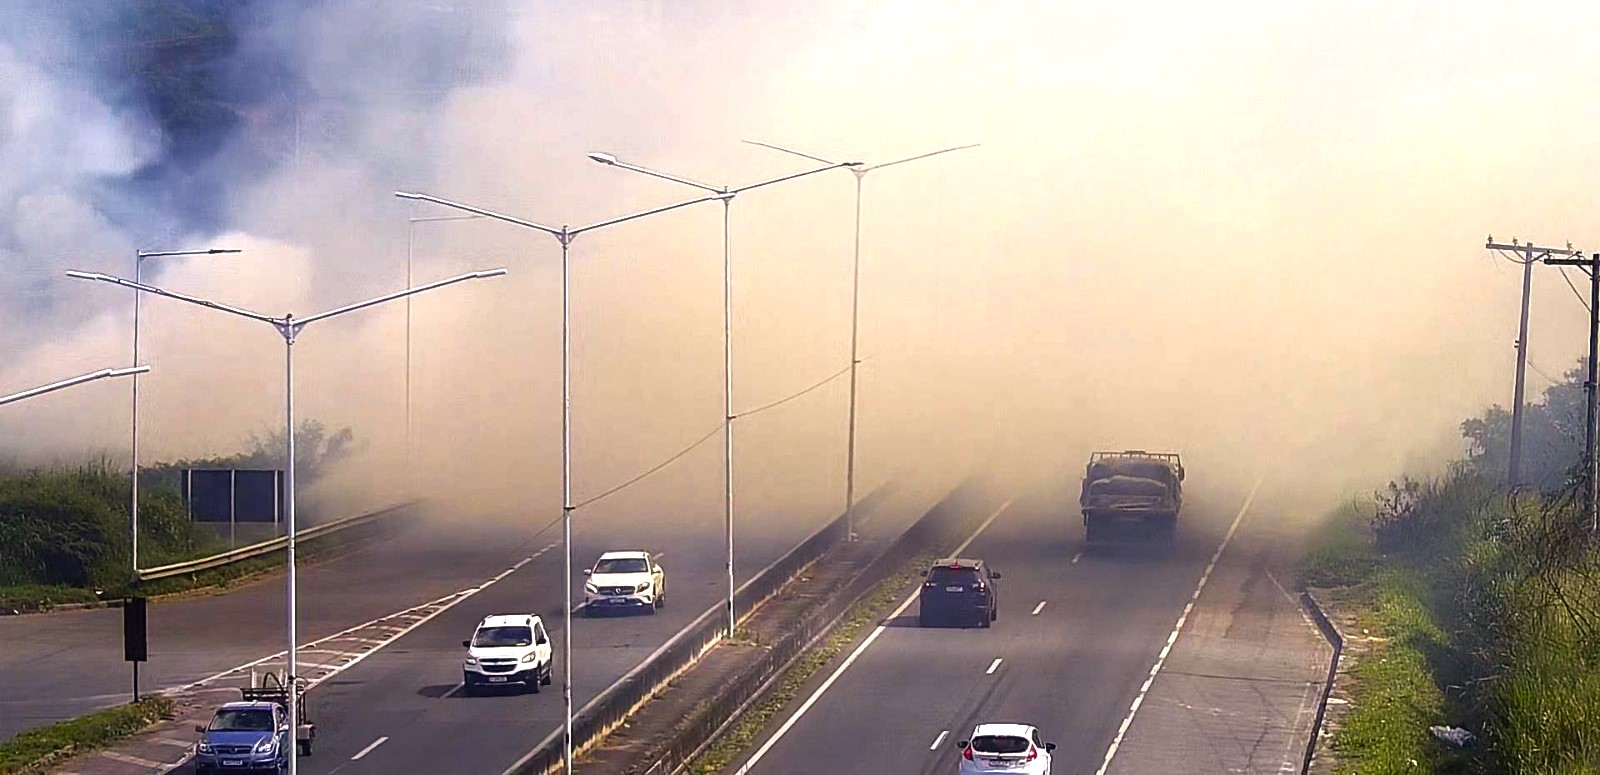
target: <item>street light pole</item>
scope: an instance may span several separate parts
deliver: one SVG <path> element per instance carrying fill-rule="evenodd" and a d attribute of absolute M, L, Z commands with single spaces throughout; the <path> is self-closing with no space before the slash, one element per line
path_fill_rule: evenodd
<path fill-rule="evenodd" d="M 855 540 L 857 529 L 854 511 L 854 492 L 857 422 L 857 398 L 859 355 L 859 310 L 860 258 L 863 182 L 866 174 L 874 170 L 918 160 L 946 153 L 978 147 L 979 143 L 946 148 L 876 165 L 852 167 L 856 183 L 853 260 L 852 265 L 851 339 L 847 446 L 846 506 L 846 540 Z M 745 140 L 749 144 L 760 146 L 820 162 L 829 163 L 828 159 L 775 144 L 751 140 Z"/>
<path fill-rule="evenodd" d="M 136 373 L 132 380 L 131 435 L 131 502 L 130 506 L 131 560 L 131 577 L 136 580 L 138 576 L 139 471 L 139 380 Z M 239 249 L 200 249 L 194 250 L 160 251 L 135 251 L 135 282 L 142 282 L 142 265 L 145 260 L 153 258 L 240 253 Z M 137 364 L 139 360 L 141 294 L 135 294 L 132 346 L 132 363 Z"/>
<path fill-rule="evenodd" d="M 856 168 L 861 162 L 828 162 L 824 166 L 737 187 L 724 186 L 718 187 L 621 161 L 614 154 L 594 152 L 587 155 L 595 162 L 667 180 L 721 195 L 725 206 L 723 227 L 724 301 L 724 455 L 725 490 L 724 496 L 727 594 L 726 599 L 727 636 L 731 638 L 736 631 L 734 545 L 733 421 L 735 417 L 732 402 L 732 276 L 730 222 L 732 198 L 742 192 L 838 168 Z"/>
<path fill-rule="evenodd" d="M 47 393 L 102 379 L 135 375 L 150 371 L 150 366 L 141 365 L 128 368 L 112 369 L 104 369 L 20 392 L 0 397 L 0 405 L 11 403 Z"/>
<path fill-rule="evenodd" d="M 283 337 L 286 346 L 285 371 L 286 396 L 285 405 L 286 447 L 285 474 L 287 535 L 286 541 L 287 585 L 287 644 L 284 686 L 289 690 L 288 715 L 292 739 L 298 730 L 298 703 L 294 695 L 298 687 L 297 666 L 297 650 L 296 519 L 293 388 L 293 346 L 300 332 L 311 323 L 467 280 L 482 279 L 505 275 L 504 268 L 472 272 L 378 297 L 299 319 L 291 314 L 279 318 L 104 274 L 70 271 L 67 276 L 77 279 L 101 281 L 190 303 L 269 324 Z M 298 747 L 291 738 L 287 755 L 289 775 L 297 775 Z"/>
<path fill-rule="evenodd" d="M 563 760 L 566 773 L 572 772 L 572 652 L 571 648 L 572 576 L 571 528 L 572 514 L 576 507 L 573 500 L 571 482 L 571 370 L 570 347 L 571 310 L 570 299 L 570 245 L 577 236 L 586 232 L 699 203 L 725 198 L 721 196 L 707 196 L 606 220 L 575 229 L 563 225 L 559 229 L 528 220 L 417 192 L 395 192 L 395 196 L 414 201 L 424 201 L 471 213 L 471 217 L 485 217 L 542 232 L 555 237 L 561 246 L 562 302 L 562 531 L 564 573 L 563 622 L 563 703 L 564 707 L 563 744 Z"/>
<path fill-rule="evenodd" d="M 405 424 L 404 479 L 408 493 L 413 492 L 413 423 L 411 374 L 412 370 L 412 299 L 408 297 L 405 301 L 405 373 L 404 382 Z M 415 227 L 416 223 L 476 219 L 480 216 L 471 215 L 419 217 L 413 215 L 408 217 L 405 285 L 409 288 L 413 281 L 413 252 Z"/>

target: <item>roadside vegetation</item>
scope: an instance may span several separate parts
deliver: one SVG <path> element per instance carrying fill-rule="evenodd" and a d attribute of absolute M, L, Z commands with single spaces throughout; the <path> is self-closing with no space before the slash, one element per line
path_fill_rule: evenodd
<path fill-rule="evenodd" d="M 1579 370 L 1528 411 L 1529 444 L 1528 479 L 1541 485 L 1508 493 L 1504 487 L 1507 415 L 1498 407 L 1462 424 L 1472 452 L 1439 479 L 1395 481 L 1367 502 L 1351 503 L 1329 518 L 1302 568 L 1301 582 L 1343 611 L 1355 611 L 1359 630 L 1346 637 L 1371 639 L 1371 646 L 1353 669 L 1353 703 L 1333 742 L 1339 772 L 1600 773 L 1600 538 L 1593 534 L 1582 505 L 1580 453 L 1582 404 L 1570 404 Z M 1476 738 L 1461 749 L 1438 741 L 1427 729 L 1433 725 L 1462 727 Z"/>
<path fill-rule="evenodd" d="M 131 482 L 126 469 L 104 458 L 74 465 L 60 464 L 37 468 L 0 467 L 0 612 L 29 611 L 126 595 L 132 592 L 129 522 Z M 278 468 L 281 462 L 282 432 L 249 439 L 247 451 L 232 456 L 161 463 L 140 470 L 140 565 L 150 567 L 212 554 L 227 547 L 213 526 L 190 523 L 177 484 L 184 468 Z M 352 451 L 352 437 L 348 428 L 330 436 L 319 422 L 309 421 L 297 432 L 297 462 L 302 482 L 309 483 Z M 225 581 L 260 569 L 229 568 L 210 574 L 208 582 Z M 138 589 L 147 594 L 175 590 L 173 583 Z"/>
<path fill-rule="evenodd" d="M 104 748 L 138 732 L 169 715 L 173 702 L 164 696 L 150 696 L 136 702 L 105 709 L 82 717 L 27 731 L 0 743 L 0 773 L 40 772 L 63 759 Z"/>

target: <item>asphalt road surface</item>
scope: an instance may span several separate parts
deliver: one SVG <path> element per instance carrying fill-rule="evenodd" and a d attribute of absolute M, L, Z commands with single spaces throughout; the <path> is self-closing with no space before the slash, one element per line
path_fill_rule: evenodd
<path fill-rule="evenodd" d="M 915 601 L 886 623 L 885 629 L 748 771 L 761 775 L 812 772 L 823 761 L 830 771 L 848 773 L 947 773 L 955 770 L 961 753 L 956 746 L 978 722 L 1016 721 L 1039 726 L 1045 740 L 1056 743 L 1054 773 L 1095 773 L 1205 567 L 1245 500 L 1243 493 L 1207 498 L 1197 493 L 1186 499 L 1184 522 L 1172 546 L 1164 548 L 1085 548 L 1071 493 L 1055 493 L 1035 499 L 1018 499 L 960 554 L 984 559 L 1000 572 L 1000 616 L 991 629 L 918 628 Z M 831 666 L 796 695 L 807 698 L 834 671 Z M 763 742 L 796 713 L 794 705 L 763 733 Z"/>
<path fill-rule="evenodd" d="M 443 519 L 430 519 L 389 539 L 380 540 L 349 555 L 301 568 L 299 575 L 299 639 L 302 644 L 480 584 L 560 539 L 559 529 L 536 533 L 546 520 L 493 520 L 466 528 Z M 315 695 L 312 709 L 322 726 L 320 743 L 336 753 L 356 744 L 373 712 L 396 713 L 403 706 L 390 692 L 413 702 L 457 703 L 442 694 L 459 680 L 460 642 L 485 614 L 527 610 L 560 619 L 561 552 L 548 552 L 367 658 L 356 668 L 332 677 Z M 103 609 L 0 618 L 0 738 L 127 700 L 131 691 L 131 668 L 122 659 L 121 610 Z M 574 640 L 583 668 L 574 677 L 584 699 L 641 659 L 724 593 L 721 519 L 705 519 L 704 529 L 631 523 L 619 518 L 582 525 L 573 538 L 575 571 L 609 548 L 647 548 L 659 554 L 668 573 L 668 607 L 656 616 L 585 621 Z M 149 615 L 150 661 L 141 667 L 141 693 L 186 685 L 281 651 L 286 640 L 285 582 L 280 576 L 207 597 L 152 603 Z M 776 519 L 739 537 L 737 571 L 741 580 L 770 563 L 821 523 Z M 559 678 L 555 690 L 536 697 L 486 697 L 461 707 L 469 725 L 500 717 L 502 731 L 534 720 L 510 710 L 521 705 L 541 712 L 560 705 Z M 546 724 L 537 736 L 525 728 L 503 754 L 513 760 L 550 729 Z M 360 746 L 393 731 L 381 724 Z M 378 761 L 390 752 L 376 750 L 367 757 Z M 392 738 L 389 751 L 404 748 Z M 581 577 L 573 583 L 581 596 Z"/>

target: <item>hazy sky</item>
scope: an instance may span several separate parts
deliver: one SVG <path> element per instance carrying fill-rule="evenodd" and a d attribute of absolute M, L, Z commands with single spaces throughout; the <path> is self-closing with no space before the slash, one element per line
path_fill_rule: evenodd
<path fill-rule="evenodd" d="M 1579 4 L 896 2 L 753 4 L 696 2 L 451 4 L 338 1 L 289 7 L 240 48 L 277 46 L 303 86 L 301 143 L 268 172 L 231 177 L 227 227 L 173 238 L 186 244 L 246 246 L 242 258 L 163 264 L 158 281 L 273 312 L 310 312 L 403 285 L 408 211 L 390 192 L 411 187 L 553 224 L 580 224 L 694 195 L 692 190 L 590 163 L 593 150 L 716 184 L 748 182 L 807 164 L 739 141 L 754 138 L 872 163 L 973 141 L 981 148 L 870 174 L 864 184 L 862 466 L 875 479 L 916 468 L 955 471 L 985 456 L 1067 477 L 1094 446 L 1178 448 L 1220 477 L 1298 476 L 1321 494 L 1361 487 L 1459 452 L 1456 423 L 1490 403 L 1510 401 L 1519 271 L 1482 250 L 1486 235 L 1600 250 L 1589 216 L 1598 53 L 1561 33 L 1594 28 L 1600 10 Z M 68 265 L 127 273 L 130 228 L 106 214 L 104 189 L 154 155 L 150 123 L 86 83 L 28 68 L 29 46 L 0 47 L 0 159 L 29 163 L 26 183 L 0 188 L 8 233 L 0 270 L 34 280 L 0 285 L 0 323 L 34 333 L 0 368 L 0 388 L 20 388 L 126 360 L 127 293 L 50 279 Z M 574 246 L 575 405 L 581 491 L 600 491 L 716 428 L 720 416 L 721 210 L 714 204 L 580 238 Z M 509 266 L 511 277 L 418 300 L 413 356 L 416 436 L 431 471 L 516 502 L 555 486 L 560 253 L 554 240 L 497 223 L 420 223 L 414 248 L 418 281 L 481 266 Z M 732 206 L 736 294 L 735 404 L 744 409 L 786 396 L 847 364 L 853 179 L 842 171 L 743 195 Z M 166 304 L 146 306 L 148 446 L 154 456 L 229 451 L 243 435 L 278 422 L 282 346 L 271 331 Z M 369 476 L 382 487 L 403 444 L 404 313 L 398 307 L 309 330 L 302 344 L 302 409 L 386 451 Z M 844 383 L 749 420 L 740 449 L 760 505 L 825 510 L 842 476 Z M 99 384 L 0 414 L 5 449 L 23 455 L 126 449 L 126 385 Z M 1584 350 L 1584 311 L 1553 268 L 1536 271 L 1531 361 L 1556 377 Z M 712 442 L 633 497 L 632 506 L 713 504 L 721 468 Z M 220 157 L 267 142 L 247 123 Z M 450 57 L 430 37 L 448 27 Z M 433 85 L 411 90 L 400 72 Z"/>

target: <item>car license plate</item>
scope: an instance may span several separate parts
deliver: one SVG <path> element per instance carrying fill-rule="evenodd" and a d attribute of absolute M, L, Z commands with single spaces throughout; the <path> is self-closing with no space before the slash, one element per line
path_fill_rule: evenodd
<path fill-rule="evenodd" d="M 492 683 L 502 683 L 507 681 L 507 676 L 488 676 L 488 681 Z"/>
<path fill-rule="evenodd" d="M 243 766 L 245 762 L 242 760 L 232 760 L 224 759 L 221 764 L 226 767 L 234 767 Z"/>
<path fill-rule="evenodd" d="M 965 588 L 962 586 L 946 586 L 944 591 L 951 592 L 964 592 Z"/>

